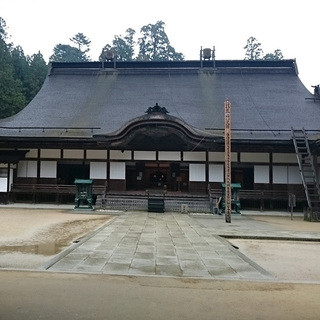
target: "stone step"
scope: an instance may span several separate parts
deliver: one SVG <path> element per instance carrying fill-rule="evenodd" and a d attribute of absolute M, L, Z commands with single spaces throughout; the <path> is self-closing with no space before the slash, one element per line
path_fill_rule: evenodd
<path fill-rule="evenodd" d="M 108 195 L 105 197 L 97 196 L 96 207 L 100 207 L 103 209 L 126 210 L 140 210 L 147 211 L 148 207 L 148 200 L 147 196 L 123 196 Z M 172 196 L 168 197 L 164 196 L 164 203 L 165 211 L 190 212 L 210 212 L 210 203 L 208 197 L 174 197 Z"/>

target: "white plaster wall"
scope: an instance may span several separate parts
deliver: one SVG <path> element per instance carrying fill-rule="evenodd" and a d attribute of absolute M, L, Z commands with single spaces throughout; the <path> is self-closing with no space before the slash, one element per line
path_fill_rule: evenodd
<path fill-rule="evenodd" d="M 108 150 L 87 150 L 86 154 L 86 158 L 89 159 L 107 159 L 108 156 L 107 151 Z"/>
<path fill-rule="evenodd" d="M 17 171 L 17 177 L 23 177 L 21 178 L 27 177 L 27 161 L 19 161 Z"/>
<path fill-rule="evenodd" d="M 110 162 L 110 179 L 116 179 L 125 180 L 125 163 L 123 162 Z"/>
<path fill-rule="evenodd" d="M 131 151 L 127 150 L 122 151 L 120 150 L 110 150 L 110 159 L 115 160 L 131 160 Z"/>
<path fill-rule="evenodd" d="M 176 151 L 159 151 L 158 155 L 158 159 L 161 161 L 180 161 L 181 159 L 181 153 Z"/>
<path fill-rule="evenodd" d="M 225 157 L 224 152 L 209 152 L 209 161 L 212 162 L 223 162 L 225 161 Z M 231 152 L 231 161 L 233 162 L 237 162 L 237 153 L 235 152 Z"/>
<path fill-rule="evenodd" d="M 268 183 L 270 182 L 269 175 L 269 166 L 263 166 L 258 165 L 254 166 L 254 183 Z"/>
<path fill-rule="evenodd" d="M 27 177 L 37 177 L 37 161 L 27 161 Z"/>
<path fill-rule="evenodd" d="M 43 158 L 54 158 L 59 159 L 61 154 L 61 153 L 60 149 L 41 149 L 40 153 L 40 157 Z"/>
<path fill-rule="evenodd" d="M 37 161 L 20 161 L 18 164 L 17 176 L 20 177 L 27 177 L 32 178 L 37 177 Z"/>
<path fill-rule="evenodd" d="M 7 188 L 8 176 L 7 168 L 3 168 L 5 169 L 0 169 L 0 192 L 7 192 Z M 10 169 L 10 174 L 9 187 L 9 191 L 10 193 L 11 189 L 13 181 L 13 169 Z"/>
<path fill-rule="evenodd" d="M 107 177 L 107 163 L 103 162 L 90 162 L 90 179 L 106 179 Z"/>
<path fill-rule="evenodd" d="M 206 159 L 206 153 L 204 152 L 183 152 L 183 160 L 186 161 L 205 161 Z"/>
<path fill-rule="evenodd" d="M 297 163 L 297 161 L 296 154 L 278 153 L 273 153 L 273 163 Z"/>
<path fill-rule="evenodd" d="M 205 181 L 205 164 L 190 164 L 189 167 L 189 180 L 193 182 L 201 182 Z"/>
<path fill-rule="evenodd" d="M 240 155 L 240 160 L 241 162 L 258 163 L 269 163 L 269 154 L 267 153 L 249 153 L 241 152 Z"/>
<path fill-rule="evenodd" d="M 83 159 L 84 157 L 84 150 L 76 150 L 68 149 L 64 149 L 63 152 L 63 158 L 68 159 Z"/>
<path fill-rule="evenodd" d="M 134 151 L 134 160 L 156 160 L 156 152 L 154 151 Z"/>
<path fill-rule="evenodd" d="M 7 192 L 7 180 L 9 179 L 1 177 L 0 180 L 0 192 Z"/>
<path fill-rule="evenodd" d="M 57 176 L 57 162 L 55 161 L 41 161 L 40 168 L 40 177 L 43 178 L 56 178 Z"/>
<path fill-rule="evenodd" d="M 38 149 L 30 149 L 26 154 L 26 158 L 37 158 L 38 156 Z"/>
<path fill-rule="evenodd" d="M 288 184 L 302 184 L 302 180 L 299 168 L 298 166 L 288 166 Z"/>
<path fill-rule="evenodd" d="M 209 182 L 224 182 L 224 165 L 220 164 L 210 164 L 209 167 Z"/>
<path fill-rule="evenodd" d="M 286 166 L 273 166 L 273 183 L 276 184 L 287 184 L 288 182 L 288 167 Z"/>

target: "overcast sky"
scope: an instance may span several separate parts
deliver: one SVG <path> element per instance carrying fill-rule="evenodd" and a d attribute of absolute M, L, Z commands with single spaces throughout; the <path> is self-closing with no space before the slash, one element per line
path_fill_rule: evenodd
<path fill-rule="evenodd" d="M 198 1 L 176 0 L 162 0 L 158 1 L 146 0 L 122 0 L 114 1 L 92 0 L 88 1 L 80 0 L 0 0 L 0 16 L 6 21 L 11 40 L 14 45 L 21 45 L 25 53 L 29 55 L 36 53 L 40 50 L 47 62 L 55 45 L 59 43 L 73 45 L 68 39 L 79 32 L 84 33 L 91 41 L 91 49 L 89 53 L 93 61 L 97 60 L 103 46 L 112 42 L 114 35 L 124 35 L 126 28 L 133 28 L 138 33 L 142 26 L 161 20 L 165 22 L 165 29 L 171 44 L 178 52 L 182 52 L 187 60 L 199 59 L 200 46 L 207 47 L 216 46 L 216 59 L 243 59 L 245 54 L 244 47 L 248 38 L 253 35 L 260 42 L 265 53 L 272 52 L 276 49 L 281 49 L 285 59 L 297 59 L 300 78 L 308 89 L 312 91 L 311 85 L 320 84 L 320 64 L 318 60 L 320 56 L 319 22 L 320 0 L 289 1 L 285 0 L 270 0 L 266 1 L 250 0 L 202 0 Z"/>

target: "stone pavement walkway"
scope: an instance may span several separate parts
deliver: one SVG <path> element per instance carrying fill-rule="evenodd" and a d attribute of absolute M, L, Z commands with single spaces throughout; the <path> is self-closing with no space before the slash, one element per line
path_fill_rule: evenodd
<path fill-rule="evenodd" d="M 218 235 L 228 238 L 257 239 L 268 239 L 306 241 L 320 241 L 320 233 L 317 231 L 310 232 L 312 231 L 291 230 L 286 227 L 290 225 L 290 215 L 286 217 L 288 225 L 279 224 L 279 225 L 272 224 L 254 219 L 251 219 L 250 216 L 240 215 L 232 215 L 232 223 L 225 223 L 225 220 L 223 216 L 213 215 L 197 215 L 197 214 L 192 217 L 195 220 L 209 232 Z"/>
<path fill-rule="evenodd" d="M 197 277 L 219 279 L 252 279 L 256 280 L 273 279 L 271 275 L 232 247 L 228 242 L 199 223 L 188 215 L 177 213 L 162 213 L 130 212 L 116 217 L 103 228 L 48 268 L 49 271 L 133 275 L 153 275 L 183 277 Z"/>

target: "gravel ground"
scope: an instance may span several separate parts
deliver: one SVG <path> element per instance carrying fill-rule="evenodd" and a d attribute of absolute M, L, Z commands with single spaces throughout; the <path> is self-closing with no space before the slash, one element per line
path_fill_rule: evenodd
<path fill-rule="evenodd" d="M 238 239 L 229 241 L 238 247 L 240 252 L 244 254 L 252 260 L 275 276 L 280 280 L 299 281 L 307 282 L 312 281 L 320 282 L 320 271 L 319 267 L 320 263 L 320 243 L 318 242 L 285 241 L 263 240 L 251 240 Z"/>
<path fill-rule="evenodd" d="M 109 215 L 103 215 L 76 213 L 70 210 L 18 209 L 1 209 L 0 214 L 0 268 L 34 269 L 40 266 L 68 246 L 74 241 L 91 232 L 108 221 L 112 217 Z"/>
<path fill-rule="evenodd" d="M 229 242 L 238 247 L 240 252 L 244 254 L 259 265 L 274 275 L 280 280 L 291 281 L 316 282 L 320 282 L 320 242 L 291 241 L 259 240 L 233 239 Z M 320 232 L 320 223 L 304 221 L 302 217 L 294 217 L 292 221 L 289 217 L 273 216 L 251 216 L 252 219 L 262 222 L 279 230 L 307 232 Z"/>

